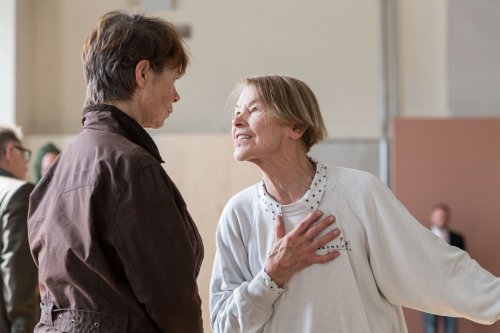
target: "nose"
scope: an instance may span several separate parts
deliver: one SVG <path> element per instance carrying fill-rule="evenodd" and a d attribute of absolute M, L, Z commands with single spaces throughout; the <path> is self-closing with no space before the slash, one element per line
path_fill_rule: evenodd
<path fill-rule="evenodd" d="M 179 101 L 180 100 L 180 96 L 175 88 L 174 89 L 174 96 L 173 101 L 174 103 Z"/>
<path fill-rule="evenodd" d="M 232 126 L 237 127 L 241 126 L 242 125 L 244 121 L 244 117 L 243 116 L 244 112 L 238 111 L 237 113 L 236 111 L 232 120 Z"/>

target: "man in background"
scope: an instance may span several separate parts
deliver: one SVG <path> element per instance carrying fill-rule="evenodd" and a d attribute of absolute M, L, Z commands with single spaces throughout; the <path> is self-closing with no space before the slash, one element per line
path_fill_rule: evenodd
<path fill-rule="evenodd" d="M 449 229 L 450 210 L 447 204 L 439 203 L 433 206 L 431 211 L 430 218 L 431 226 L 430 228 L 433 233 L 451 245 L 459 248 L 465 251 L 465 244 L 464 237 L 460 234 Z M 439 318 L 442 318 L 444 327 L 444 333 L 457 333 L 458 318 L 441 316 L 427 313 L 423 313 L 424 333 L 438 333 L 438 326 Z"/>
<path fill-rule="evenodd" d="M 24 180 L 28 167 L 31 151 L 22 146 L 19 134 L 13 129 L 0 127 L 0 247 L 0 332 L 11 333 L 25 333 L 32 332 L 37 319 L 38 309 L 38 297 L 36 292 L 37 280 L 37 270 L 29 250 L 27 231 L 27 219 L 29 196 L 35 185 Z"/>

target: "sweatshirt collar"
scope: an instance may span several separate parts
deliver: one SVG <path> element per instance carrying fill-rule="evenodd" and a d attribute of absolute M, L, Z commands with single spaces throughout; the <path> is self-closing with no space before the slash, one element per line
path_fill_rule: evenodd
<path fill-rule="evenodd" d="M 298 202 L 287 205 L 282 205 L 270 196 L 265 186 L 264 180 L 259 181 L 257 188 L 260 205 L 265 209 L 266 213 L 272 216 L 273 218 L 277 215 L 283 215 L 283 208 L 289 206 L 295 205 L 299 203 L 312 211 L 317 210 L 325 192 L 327 180 L 327 164 L 321 163 L 311 158 L 309 159 L 316 164 L 316 170 L 315 175 L 307 191 L 304 195 Z"/>

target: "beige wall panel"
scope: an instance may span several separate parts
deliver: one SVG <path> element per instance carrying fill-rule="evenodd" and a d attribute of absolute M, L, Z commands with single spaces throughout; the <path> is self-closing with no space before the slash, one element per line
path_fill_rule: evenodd
<path fill-rule="evenodd" d="M 155 138 L 165 163 L 165 167 L 169 175 L 178 187 L 187 203 L 188 209 L 196 223 L 204 242 L 205 250 L 205 257 L 198 281 L 203 304 L 203 311 L 205 331 L 210 332 L 208 301 L 210 279 L 215 252 L 215 232 L 220 215 L 227 201 L 235 194 L 244 188 L 257 182 L 261 179 L 261 174 L 257 167 L 247 162 L 238 162 L 233 157 L 233 147 L 231 138 L 229 134 L 200 135 L 178 135 L 160 136 Z"/>

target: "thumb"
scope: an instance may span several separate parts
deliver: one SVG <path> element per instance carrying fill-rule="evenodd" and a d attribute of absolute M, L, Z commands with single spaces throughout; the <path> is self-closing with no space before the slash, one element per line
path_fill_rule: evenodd
<path fill-rule="evenodd" d="M 275 239 L 277 240 L 283 238 L 285 235 L 285 227 L 283 217 L 280 215 L 276 215 L 275 218 L 276 222 L 275 227 Z"/>

